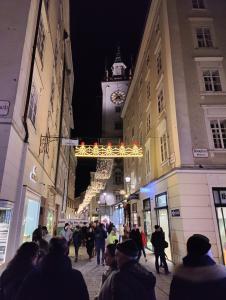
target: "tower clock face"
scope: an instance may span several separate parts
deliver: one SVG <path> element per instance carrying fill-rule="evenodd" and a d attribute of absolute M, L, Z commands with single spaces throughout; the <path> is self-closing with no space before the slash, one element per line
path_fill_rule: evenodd
<path fill-rule="evenodd" d="M 114 104 L 118 105 L 123 103 L 126 97 L 126 95 L 124 91 L 118 90 L 114 92 L 111 95 L 111 100 Z"/>

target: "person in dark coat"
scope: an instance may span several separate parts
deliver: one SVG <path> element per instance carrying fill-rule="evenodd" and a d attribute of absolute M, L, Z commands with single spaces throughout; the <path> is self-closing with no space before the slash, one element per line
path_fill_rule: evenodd
<path fill-rule="evenodd" d="M 86 243 L 87 253 L 89 257 L 89 260 L 91 260 L 92 256 L 93 258 L 94 244 L 94 231 L 92 227 L 90 226 L 87 233 Z"/>
<path fill-rule="evenodd" d="M 39 248 L 37 244 L 33 242 L 25 242 L 17 251 L 17 252 L 13 259 L 9 263 L 7 267 L 1 276 L 0 281 L 0 300 L 14 300 L 19 289 L 24 279 L 35 267 L 37 260 L 38 256 Z"/>
<path fill-rule="evenodd" d="M 73 233 L 72 238 L 74 246 L 75 252 L 75 262 L 79 261 L 78 260 L 78 255 L 79 249 L 81 245 L 82 241 L 82 237 L 81 232 L 79 225 L 77 225 Z"/>
<path fill-rule="evenodd" d="M 127 299 L 132 300 L 156 300 L 155 293 L 155 287 L 156 279 L 154 275 L 137 262 L 138 254 L 138 250 L 136 245 L 133 240 L 129 239 L 121 243 L 118 243 L 116 247 L 116 259 L 119 270 L 111 273 L 110 275 L 105 281 L 101 289 L 98 300 L 123 300 Z"/>
<path fill-rule="evenodd" d="M 89 300 L 89 297 L 86 284 L 80 271 L 72 269 L 71 261 L 67 255 L 68 251 L 68 245 L 67 241 L 63 238 L 59 238 L 55 237 L 50 240 L 49 249 L 49 253 L 43 260 L 38 270 L 32 272 L 26 279 L 23 283 L 16 299 L 17 300 L 57 300 L 68 299 L 85 300 Z"/>
<path fill-rule="evenodd" d="M 142 244 L 142 239 L 141 234 L 139 228 L 134 227 L 131 231 L 129 237 L 131 239 L 135 242 L 139 252 L 138 253 L 138 262 L 141 256 L 141 252 L 143 247 Z"/>
<path fill-rule="evenodd" d="M 217 299 L 216 300 L 226 300 L 226 270 L 225 266 L 216 264 L 214 260 L 210 257 L 211 255 L 210 251 L 211 245 L 208 238 L 200 234 L 195 234 L 189 238 L 187 242 L 187 256 L 183 258 L 183 264 L 177 267 L 174 274 L 172 282 L 171 281 L 169 300 L 200 300 L 202 299 L 209 300 Z"/>
<path fill-rule="evenodd" d="M 42 240 L 42 225 L 38 225 L 38 228 L 35 229 L 32 234 L 32 241 L 34 242 L 38 242 L 41 238 Z"/>
<path fill-rule="evenodd" d="M 102 265 L 104 265 L 104 260 L 105 242 L 106 237 L 107 239 L 107 234 L 104 228 L 104 226 L 103 224 L 99 224 L 95 230 L 94 232 L 95 244 L 96 251 L 97 257 L 97 265 L 100 265 L 100 252 L 102 252 L 102 258 L 101 256 Z"/>
<path fill-rule="evenodd" d="M 151 240 L 151 242 L 154 248 L 155 260 L 155 266 L 157 273 L 160 273 L 159 268 L 159 257 L 163 266 L 165 271 L 165 275 L 169 273 L 168 266 L 166 260 L 165 248 L 166 244 L 165 237 L 164 233 L 159 225 L 155 225 L 155 231 L 156 232 L 152 233 Z"/>

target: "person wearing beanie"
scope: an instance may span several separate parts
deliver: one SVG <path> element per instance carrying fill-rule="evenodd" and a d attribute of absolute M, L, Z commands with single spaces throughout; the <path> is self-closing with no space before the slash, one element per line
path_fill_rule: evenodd
<path fill-rule="evenodd" d="M 199 299 L 212 300 L 212 299 L 221 300 L 226 299 L 226 269 L 223 265 L 219 265 L 215 263 L 210 254 L 211 245 L 208 238 L 206 236 L 199 234 L 194 234 L 188 239 L 187 244 L 187 255 L 183 259 L 183 264 L 177 267 L 176 269 L 171 283 L 169 299 L 172 300 L 201 300 Z"/>
<path fill-rule="evenodd" d="M 132 239 L 128 239 L 121 243 L 118 243 L 116 247 L 116 260 L 119 270 L 112 272 L 109 276 L 105 281 L 102 287 L 99 295 L 98 300 L 123 300 L 127 299 L 134 300 L 156 300 L 155 293 L 155 287 L 156 279 L 154 275 L 140 264 L 137 260 L 138 259 L 139 251 L 136 244 Z"/>

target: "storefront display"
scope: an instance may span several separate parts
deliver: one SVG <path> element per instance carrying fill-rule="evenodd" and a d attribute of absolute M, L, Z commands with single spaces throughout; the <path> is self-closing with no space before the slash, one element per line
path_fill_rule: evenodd
<path fill-rule="evenodd" d="M 171 248 L 170 235 L 169 224 L 168 209 L 167 198 L 167 194 L 165 193 L 161 193 L 163 194 L 156 195 L 155 199 L 156 201 L 156 215 L 158 224 L 163 230 L 165 234 L 165 239 L 168 243 L 169 247 L 165 249 L 165 253 L 166 253 L 168 259 L 170 260 L 172 259 Z"/>
<path fill-rule="evenodd" d="M 12 209 L 10 208 L 0 207 L 0 265 L 4 263 L 5 259 L 6 251 L 7 247 L 9 230 L 10 222 L 12 214 Z"/>
<path fill-rule="evenodd" d="M 37 228 L 39 223 L 40 203 L 35 196 L 35 194 L 33 200 L 31 195 L 28 195 L 26 198 L 25 208 L 24 215 L 23 234 L 23 242 L 32 240 L 32 235 L 33 231 Z"/>
<path fill-rule="evenodd" d="M 213 188 L 213 193 L 216 210 L 217 217 L 218 223 L 219 233 L 221 244 L 223 260 L 225 265 L 226 265 L 226 187 L 225 189 L 221 189 L 215 188 L 214 190 Z"/>
<path fill-rule="evenodd" d="M 144 226 L 144 231 L 146 235 L 147 239 L 147 248 L 151 250 L 153 250 L 153 249 L 152 245 L 150 241 L 151 239 L 152 229 L 151 212 L 151 207 L 150 198 L 148 198 L 143 200 L 143 208 Z"/>

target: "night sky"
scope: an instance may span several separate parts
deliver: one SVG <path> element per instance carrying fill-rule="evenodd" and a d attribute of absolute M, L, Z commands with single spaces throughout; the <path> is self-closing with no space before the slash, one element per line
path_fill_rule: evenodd
<path fill-rule="evenodd" d="M 73 134 L 74 137 L 81 137 L 86 143 L 92 142 L 97 138 L 101 136 L 101 110 L 102 102 L 101 81 L 104 77 L 105 63 L 109 70 L 114 61 L 117 46 L 120 45 L 123 62 L 129 67 L 131 66 L 131 56 L 135 65 L 136 58 L 143 32 L 147 14 L 150 3 L 150 0 L 100 0 L 93 1 L 79 0 L 71 0 L 71 34 L 75 81 L 74 86 L 73 104 L 75 128 Z M 79 159 L 76 173 L 76 196 L 85 190 L 89 182 L 90 177 L 89 172 L 95 170 L 96 160 Z"/>

